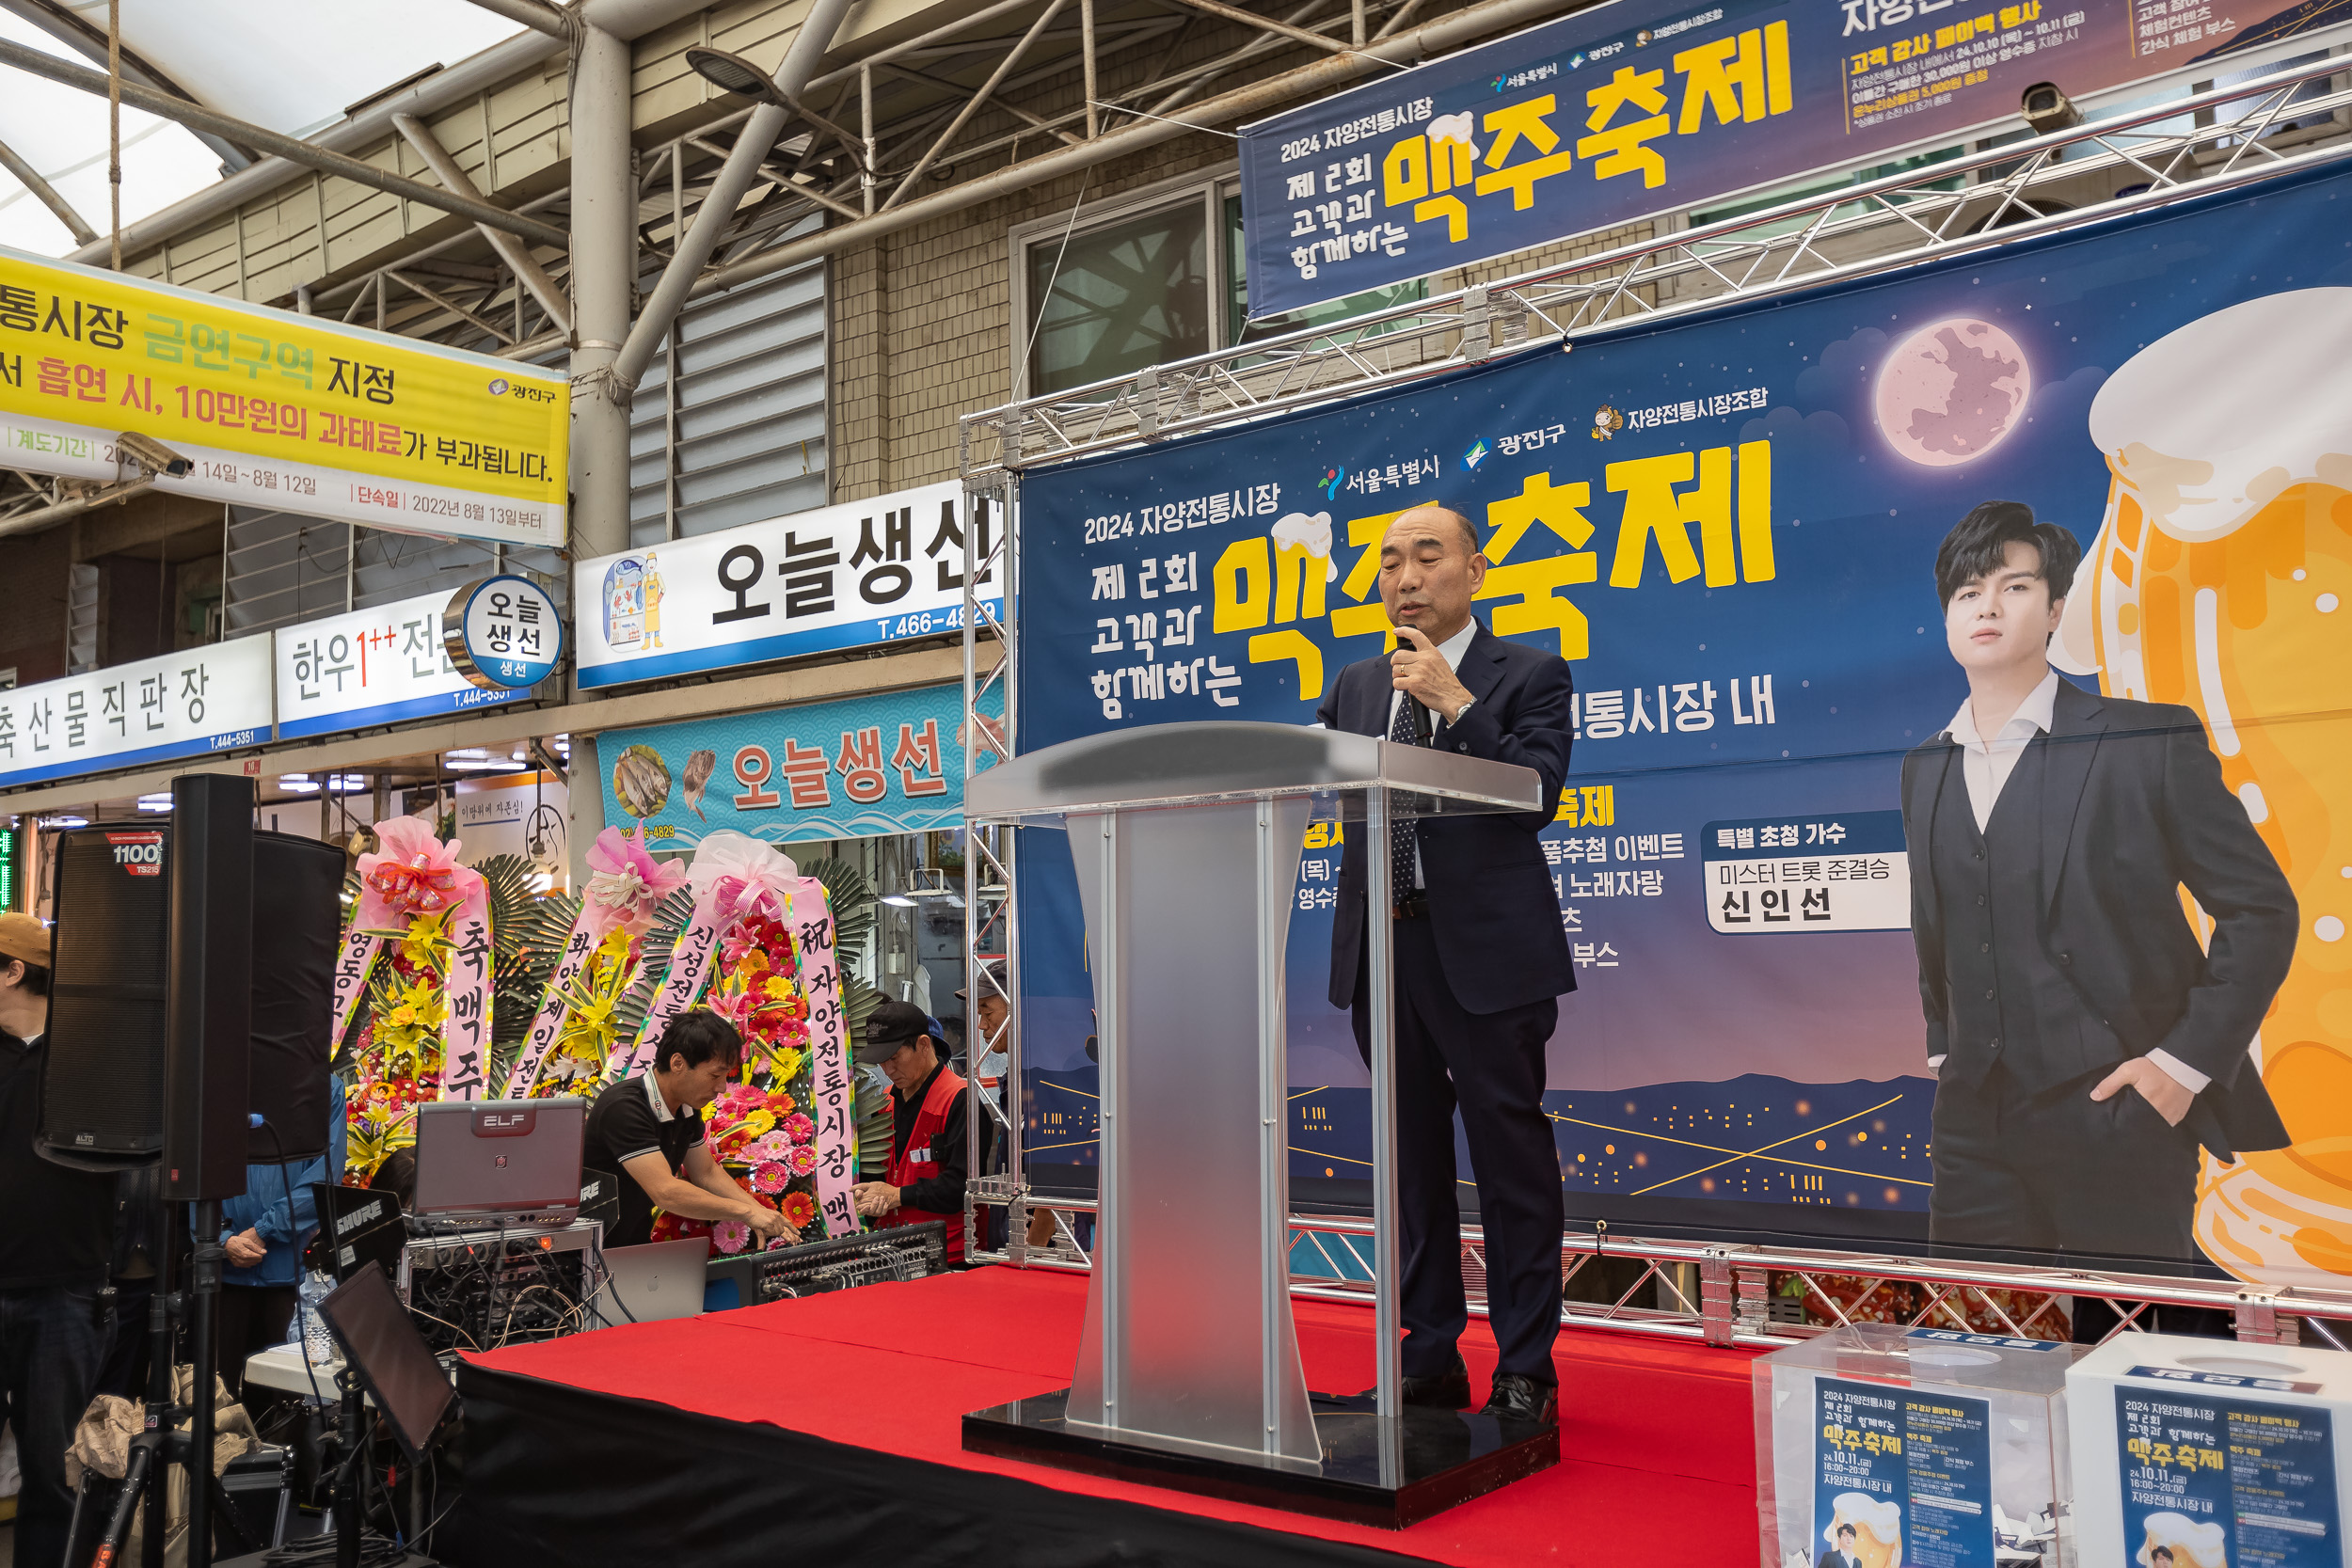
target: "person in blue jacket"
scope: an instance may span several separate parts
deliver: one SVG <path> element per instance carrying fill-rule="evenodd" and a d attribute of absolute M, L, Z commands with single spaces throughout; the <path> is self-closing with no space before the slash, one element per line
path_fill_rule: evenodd
<path fill-rule="evenodd" d="M 301 1255 L 318 1223 L 311 1183 L 341 1184 L 345 1159 L 345 1098 L 341 1078 L 330 1081 L 328 1148 L 325 1154 L 281 1165 L 274 1160 L 247 1165 L 245 1194 L 223 1201 L 221 1242 L 229 1253 L 215 1311 L 216 1365 L 232 1396 L 241 1397 L 245 1361 L 252 1353 L 284 1342 L 295 1311 L 302 1271 Z"/>

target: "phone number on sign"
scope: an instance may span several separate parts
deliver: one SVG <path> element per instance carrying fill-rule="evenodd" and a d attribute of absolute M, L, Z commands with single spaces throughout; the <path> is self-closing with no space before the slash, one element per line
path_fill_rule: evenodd
<path fill-rule="evenodd" d="M 898 617 L 877 618 L 878 636 L 888 639 L 921 636 L 931 633 L 961 630 L 964 625 L 961 606 L 957 606 L 940 610 L 914 613 Z"/>

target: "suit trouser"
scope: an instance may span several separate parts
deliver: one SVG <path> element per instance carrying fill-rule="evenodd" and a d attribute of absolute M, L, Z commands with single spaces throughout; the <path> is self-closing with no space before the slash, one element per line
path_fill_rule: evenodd
<path fill-rule="evenodd" d="M 1454 1131 L 1454 1112 L 1460 1112 L 1479 1198 L 1490 1324 L 1501 1353 L 1497 1370 L 1555 1383 L 1551 1355 L 1562 1303 L 1563 1192 L 1556 1140 L 1540 1102 L 1546 1077 L 1545 1051 L 1559 1016 L 1555 999 L 1478 1016 L 1462 1008 L 1443 976 L 1429 919 L 1395 920 L 1395 1085 L 1401 1249 L 1402 1371 L 1408 1376 L 1442 1376 L 1468 1320 L 1460 1266 L 1460 1218 Z M 1359 1051 L 1370 1063 L 1369 962 L 1360 962 L 1351 1012 Z"/>
<path fill-rule="evenodd" d="M 2199 1143 L 2186 1125 L 2170 1125 L 2130 1085 L 2103 1102 L 2090 1100 L 2089 1093 L 2107 1073 L 2102 1069 L 2029 1095 L 1997 1067 L 1977 1083 L 1940 1083 L 1932 1111 L 1931 1234 L 1935 1243 L 2133 1258 L 2196 1259 L 2193 1234 Z"/>
<path fill-rule="evenodd" d="M 96 1290 L 57 1286 L 0 1292 L 0 1417 L 16 1430 L 22 1476 L 12 1559 L 19 1568 L 59 1568 L 65 1554 L 73 1497 L 65 1480 L 65 1454 L 90 1398 L 113 1327 L 111 1313 L 102 1308 Z"/>

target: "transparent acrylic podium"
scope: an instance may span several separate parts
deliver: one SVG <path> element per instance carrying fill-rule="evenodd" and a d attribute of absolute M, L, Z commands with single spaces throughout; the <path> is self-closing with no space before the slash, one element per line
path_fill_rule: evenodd
<path fill-rule="evenodd" d="M 1366 736 L 1284 724 L 1200 721 L 1098 735 L 1017 757 L 970 781 L 967 818 L 1067 830 L 1084 909 L 1096 1007 L 1100 1080 L 1099 1207 L 1085 1325 L 1071 1388 L 965 1417 L 964 1448 L 1396 1528 L 1557 1463 L 1556 1429 L 1399 1404 L 1391 920 L 1369 920 L 1377 1383 L 1373 1399 L 1310 1394 L 1301 1370 L 1289 1297 L 1288 1124 L 1283 965 L 1304 835 L 1311 820 L 1340 818 L 1369 846 L 1386 845 L 1392 819 L 1548 809 L 1534 770 Z M 1391 906 L 1388 856 L 1367 854 L 1370 910 Z"/>

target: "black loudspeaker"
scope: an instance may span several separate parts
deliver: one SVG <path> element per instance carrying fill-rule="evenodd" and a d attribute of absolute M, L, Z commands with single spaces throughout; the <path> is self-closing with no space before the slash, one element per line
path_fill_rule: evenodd
<path fill-rule="evenodd" d="M 176 824 L 168 819 L 73 829 L 58 840 L 48 1062 L 42 1109 L 41 1153 L 62 1163 L 110 1170 L 154 1162 L 165 1145 L 167 958 Z M 267 1118 L 268 1129 L 249 1128 L 242 1110 L 235 1117 L 240 1162 L 308 1159 L 326 1148 L 329 1100 L 326 1049 L 343 858 L 333 847 L 278 833 L 252 833 L 250 1046 L 246 1108 Z"/>
<path fill-rule="evenodd" d="M 165 1197 L 171 1202 L 236 1196 L 246 1190 L 250 1033 L 253 1014 L 255 883 L 252 782 L 237 776 L 197 774 L 175 778 L 167 927 L 163 1156 Z"/>
<path fill-rule="evenodd" d="M 73 830 L 60 835 L 56 855 L 52 975 L 41 1124 L 43 1152 L 67 1163 L 110 1167 L 148 1163 L 161 1152 L 163 1125 L 168 829 L 149 824 L 115 824 Z"/>
<path fill-rule="evenodd" d="M 326 1151 L 328 1140 L 332 984 L 341 916 L 340 896 L 345 870 L 343 852 L 330 845 L 289 835 L 258 832 L 254 835 L 249 1110 L 264 1117 L 266 1126 L 251 1129 L 245 1144 L 248 1163 L 304 1160 Z"/>

